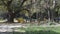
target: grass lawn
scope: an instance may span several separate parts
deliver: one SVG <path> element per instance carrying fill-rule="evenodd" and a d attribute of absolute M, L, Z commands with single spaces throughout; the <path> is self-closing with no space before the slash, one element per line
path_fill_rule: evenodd
<path fill-rule="evenodd" d="M 21 34 L 60 34 L 60 27 L 34 27 L 30 26 L 26 28 L 21 28 L 17 29 L 20 31 L 20 34 L 22 30 L 23 33 Z"/>

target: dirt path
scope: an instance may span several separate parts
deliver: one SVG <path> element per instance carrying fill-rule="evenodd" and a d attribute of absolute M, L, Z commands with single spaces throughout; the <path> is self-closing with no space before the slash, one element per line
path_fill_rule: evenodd
<path fill-rule="evenodd" d="M 11 24 L 2 23 L 4 24 L 0 24 L 0 32 L 9 32 L 7 31 L 11 32 L 15 29 L 19 28 L 17 27 L 21 27 L 23 26 L 19 23 Z"/>
<path fill-rule="evenodd" d="M 1 23 L 0 26 L 0 32 L 12 32 L 12 31 L 17 29 L 21 27 L 25 27 L 24 28 L 28 26 L 24 26 L 27 24 L 15 23 L 9 24 L 5 23 Z M 60 26 L 60 24 L 56 25 L 48 25 L 44 24 L 46 25 L 34 26 L 30 25 L 33 27 L 56 27 Z"/>

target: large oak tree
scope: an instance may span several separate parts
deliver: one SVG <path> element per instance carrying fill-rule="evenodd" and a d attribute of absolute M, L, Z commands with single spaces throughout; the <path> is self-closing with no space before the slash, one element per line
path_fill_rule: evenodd
<path fill-rule="evenodd" d="M 8 20 L 7 18 L 8 22 L 15 22 L 13 21 L 17 13 L 18 14 L 22 9 L 23 11 L 22 5 L 23 7 L 24 2 L 28 1 L 27 0 L 23 0 L 20 4 L 18 10 L 19 11 L 14 11 L 12 8 L 12 4 L 13 0 L 1 0 L 0 1 L 2 1 L 2 3 L 6 8 L 7 6 L 8 16 Z M 23 9 L 25 10 L 27 10 L 27 9 Z"/>

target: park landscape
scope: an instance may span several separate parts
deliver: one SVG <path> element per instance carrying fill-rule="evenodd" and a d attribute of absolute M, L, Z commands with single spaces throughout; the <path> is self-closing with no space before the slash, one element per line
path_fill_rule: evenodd
<path fill-rule="evenodd" d="M 0 0 L 0 34 L 60 34 L 60 0 Z"/>

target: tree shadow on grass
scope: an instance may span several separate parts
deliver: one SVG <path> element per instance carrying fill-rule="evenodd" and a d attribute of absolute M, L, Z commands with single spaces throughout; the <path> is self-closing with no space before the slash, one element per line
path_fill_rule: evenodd
<path fill-rule="evenodd" d="M 0 32 L 0 34 L 60 34 L 60 33 L 59 33 L 52 31 L 27 31 L 25 32 Z"/>
<path fill-rule="evenodd" d="M 44 31 L 40 30 L 42 31 L 29 31 L 31 32 L 27 31 L 26 30 L 26 34 L 30 34 L 28 33 L 35 34 L 60 34 L 60 33 L 59 33 L 52 31 L 48 30 L 50 31 Z"/>

